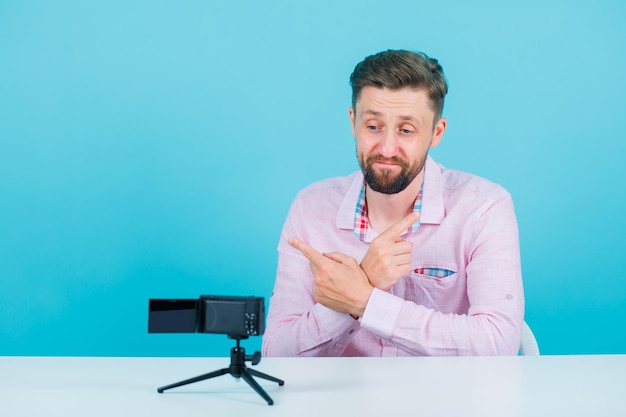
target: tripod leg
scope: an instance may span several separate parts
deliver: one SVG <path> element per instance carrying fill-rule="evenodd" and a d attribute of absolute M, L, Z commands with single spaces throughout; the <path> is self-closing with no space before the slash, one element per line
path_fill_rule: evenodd
<path fill-rule="evenodd" d="M 284 381 L 280 379 L 274 377 L 260 372 L 250 368 L 247 368 L 248 372 L 252 375 L 261 378 L 275 382 L 277 382 L 280 386 L 284 386 Z"/>
<path fill-rule="evenodd" d="M 165 386 L 159 388 L 156 390 L 160 393 L 163 393 L 163 391 L 173 388 L 193 383 L 215 377 L 223 375 L 229 373 L 229 368 L 224 368 L 212 372 L 195 377 Z"/>
<path fill-rule="evenodd" d="M 254 379 L 248 371 L 247 369 L 242 369 L 240 376 L 260 395 L 267 401 L 268 405 L 273 405 L 273 401 L 271 398 L 263 389 Z"/>

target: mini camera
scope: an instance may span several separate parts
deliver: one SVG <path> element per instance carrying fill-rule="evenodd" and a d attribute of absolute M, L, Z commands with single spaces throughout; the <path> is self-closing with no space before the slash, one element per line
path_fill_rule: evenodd
<path fill-rule="evenodd" d="M 231 336 L 244 338 L 263 334 L 265 327 L 265 313 L 264 298 L 259 297 L 219 296 L 206 295 L 196 299 L 149 299 L 149 316 L 148 333 L 201 333 L 224 334 Z"/>

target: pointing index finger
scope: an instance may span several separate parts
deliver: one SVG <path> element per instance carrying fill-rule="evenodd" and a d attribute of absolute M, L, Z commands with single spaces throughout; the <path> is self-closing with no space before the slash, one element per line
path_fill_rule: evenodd
<path fill-rule="evenodd" d="M 389 237 L 395 239 L 400 237 L 403 232 L 414 224 L 418 220 L 420 216 L 420 212 L 411 212 L 409 215 L 395 223 L 382 233 L 381 236 Z"/>
<path fill-rule="evenodd" d="M 290 237 L 287 242 L 293 247 L 301 252 L 309 261 L 314 262 L 319 262 L 320 259 L 325 259 L 323 255 L 305 242 L 299 239 L 294 237 Z"/>

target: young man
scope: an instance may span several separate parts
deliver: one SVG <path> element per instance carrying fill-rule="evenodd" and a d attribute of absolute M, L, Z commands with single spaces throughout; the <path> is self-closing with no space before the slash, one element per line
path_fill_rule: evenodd
<path fill-rule="evenodd" d="M 484 179 L 440 166 L 428 154 L 429 149 L 439 144 L 448 123 L 441 115 L 447 88 L 443 70 L 436 60 L 423 54 L 400 50 L 389 50 L 368 57 L 356 66 L 350 78 L 353 94 L 349 112 L 361 172 L 316 183 L 302 190 L 293 202 L 280 238 L 277 277 L 270 303 L 263 347 L 264 356 L 395 356 L 418 355 L 513 355 L 518 353 L 524 305 L 517 225 L 511 197 L 503 188 Z"/>

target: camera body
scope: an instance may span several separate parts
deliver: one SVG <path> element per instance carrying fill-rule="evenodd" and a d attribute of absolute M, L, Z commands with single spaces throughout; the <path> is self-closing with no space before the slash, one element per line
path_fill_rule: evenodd
<path fill-rule="evenodd" d="M 223 296 L 205 295 L 197 299 L 149 299 L 149 316 L 148 333 L 199 333 L 226 334 L 230 336 L 244 338 L 263 334 L 265 329 L 265 311 L 264 298 L 260 297 Z"/>

